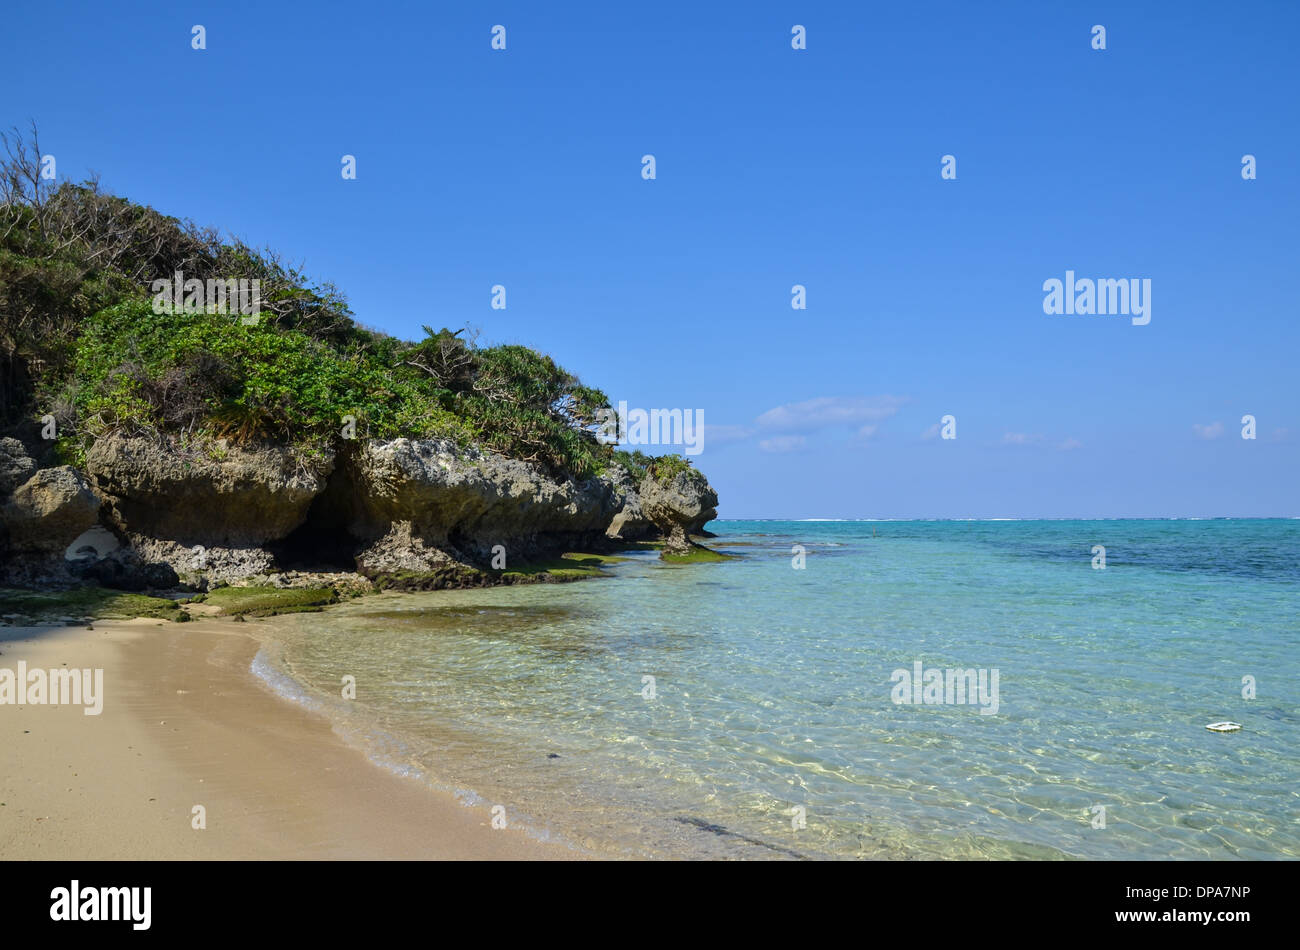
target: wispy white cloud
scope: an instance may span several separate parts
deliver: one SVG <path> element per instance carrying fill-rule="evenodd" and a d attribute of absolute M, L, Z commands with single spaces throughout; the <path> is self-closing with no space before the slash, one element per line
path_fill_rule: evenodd
<path fill-rule="evenodd" d="M 755 433 L 754 427 L 735 425 L 718 425 L 709 423 L 705 425 L 705 440 L 707 444 L 714 446 L 723 445 L 743 441 Z"/>
<path fill-rule="evenodd" d="M 781 435 L 761 440 L 757 443 L 762 451 L 775 454 L 792 452 L 803 448 L 806 444 L 806 438 L 801 435 Z"/>
<path fill-rule="evenodd" d="M 1048 438 L 1039 433 L 1005 432 L 1001 441 L 1002 445 L 1029 446 L 1050 446 L 1063 451 L 1073 450 L 1084 446 L 1081 441 L 1073 437 L 1068 437 L 1058 443 L 1051 442 Z"/>
<path fill-rule="evenodd" d="M 931 440 L 939 436 L 941 429 L 941 423 L 934 423 L 922 433 L 921 438 L 924 440 Z"/>
<path fill-rule="evenodd" d="M 852 425 L 861 426 L 882 421 L 895 415 L 906 399 L 887 395 L 869 399 L 861 397 L 821 397 L 796 403 L 785 404 L 766 411 L 757 418 L 757 424 L 764 429 L 800 432 L 810 432 L 837 425 Z"/>
<path fill-rule="evenodd" d="M 1005 432 L 1002 439 L 1002 443 L 1008 445 L 1036 445 L 1040 444 L 1044 441 L 1044 437 L 1040 434 L 1035 434 L 1016 432 Z"/>
<path fill-rule="evenodd" d="M 1193 424 L 1192 428 L 1198 438 L 1206 440 L 1211 440 L 1216 439 L 1222 436 L 1224 432 L 1224 426 L 1222 422 L 1215 422 L 1206 425 L 1198 424 Z"/>

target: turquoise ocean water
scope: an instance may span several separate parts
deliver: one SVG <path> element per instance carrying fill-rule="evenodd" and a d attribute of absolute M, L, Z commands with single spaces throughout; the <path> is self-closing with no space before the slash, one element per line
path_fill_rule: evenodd
<path fill-rule="evenodd" d="M 1292 858 L 1300 856 L 1300 521 L 1295 520 L 1115 521 L 714 522 L 715 547 L 739 556 L 724 563 L 668 567 L 652 553 L 635 553 L 605 580 L 366 598 L 323 613 L 273 618 L 254 668 L 275 688 L 333 718 L 339 731 L 382 764 L 457 793 L 472 807 L 502 806 L 506 821 L 599 855 L 773 858 Z M 986 716 L 977 704 L 901 704 L 891 674 L 922 668 L 998 671 L 998 712 Z M 1222 719 L 1242 724 L 1240 732 L 1217 734 L 1204 727 Z M 344 675 L 356 676 L 356 700 L 339 695 Z M 1093 545 L 1106 546 L 1106 569 L 1093 569 Z M 792 565 L 796 543 L 806 550 L 803 570 Z"/>

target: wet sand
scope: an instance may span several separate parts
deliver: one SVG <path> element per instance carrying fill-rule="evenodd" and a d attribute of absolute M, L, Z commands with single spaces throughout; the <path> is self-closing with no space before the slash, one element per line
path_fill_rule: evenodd
<path fill-rule="evenodd" d="M 465 807 L 451 795 L 381 769 L 337 736 L 325 719 L 278 696 L 248 671 L 259 644 L 239 623 L 203 619 L 184 624 L 141 620 L 96 622 L 92 631 L 84 627 L 0 628 L 0 668 L 99 668 L 104 669 L 103 712 L 85 716 L 82 706 L 0 704 L 0 859 L 573 859 L 582 855 L 558 844 L 538 841 L 513 828 L 493 829 L 487 807 Z M 206 829 L 193 828 L 195 805 L 205 807 Z"/>

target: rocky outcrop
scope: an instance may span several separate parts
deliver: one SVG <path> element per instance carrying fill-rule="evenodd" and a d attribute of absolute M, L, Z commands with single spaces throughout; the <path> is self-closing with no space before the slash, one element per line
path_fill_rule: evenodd
<path fill-rule="evenodd" d="M 312 500 L 322 491 L 334 463 L 330 452 L 310 464 L 289 449 L 270 446 L 234 449 L 219 442 L 199 449 L 186 449 L 174 441 L 139 438 L 110 437 L 97 441 L 87 455 L 86 468 L 98 493 L 110 504 L 112 522 L 130 536 L 141 535 L 186 546 L 250 548 L 284 536 L 303 523 Z"/>
<path fill-rule="evenodd" d="M 532 464 L 442 440 L 397 440 L 354 444 L 346 454 L 306 465 L 287 450 L 264 446 L 245 450 L 217 444 L 188 449 L 168 440 L 111 437 L 98 441 L 87 455 L 87 470 L 97 496 L 86 494 L 88 515 L 57 537 L 60 551 L 95 522 L 94 510 L 102 499 L 104 526 L 125 544 L 85 543 L 67 554 L 73 575 L 135 589 L 173 581 L 230 581 L 276 573 L 329 547 L 338 567 L 353 568 L 369 576 L 490 566 L 498 544 L 505 549 L 508 563 L 601 540 L 616 510 L 614 491 L 607 480 L 557 481 Z"/>
<path fill-rule="evenodd" d="M 615 466 L 601 476 L 610 485 L 615 513 L 605 534 L 612 540 L 630 542 L 651 540 L 660 538 L 659 530 L 643 513 L 637 483 L 625 469 Z"/>
<path fill-rule="evenodd" d="M 614 497 L 609 483 L 600 479 L 555 481 L 532 464 L 442 440 L 399 440 L 365 443 L 346 464 L 351 485 L 347 531 L 361 543 L 356 562 L 362 573 L 433 570 L 455 561 L 490 563 L 496 545 L 504 546 L 508 559 L 519 560 L 545 550 L 586 543 L 603 535 L 614 513 Z"/>
<path fill-rule="evenodd" d="M 69 466 L 59 466 L 38 471 L 15 489 L 0 509 L 0 520 L 4 524 L 10 554 L 17 556 L 62 556 L 71 543 L 96 523 L 99 507 L 98 500 L 81 474 Z"/>
<path fill-rule="evenodd" d="M 167 439 L 113 436 L 98 440 L 87 455 L 87 470 L 95 489 L 105 502 L 107 524 L 128 541 L 133 555 L 116 557 L 117 564 L 103 567 L 115 577 L 120 566 L 135 585 L 166 577 L 167 570 L 182 577 L 203 577 L 226 581 L 275 571 L 275 563 L 265 544 L 283 538 L 303 523 L 314 499 L 324 490 L 334 459 L 331 452 L 309 461 L 290 450 L 274 446 L 232 447 L 218 441 L 191 448 Z"/>
<path fill-rule="evenodd" d="M 0 497 L 8 495 L 30 478 L 37 471 L 37 464 L 27 453 L 23 444 L 15 438 L 2 438 L 0 442 Z"/>
<path fill-rule="evenodd" d="M 128 590 L 161 589 L 280 576 L 287 571 L 354 571 L 371 578 L 402 576 L 408 582 L 460 587 L 519 578 L 502 573 L 501 553 L 508 568 L 565 551 L 601 549 L 609 536 L 623 542 L 665 537 L 673 549 L 686 548 L 715 512 L 717 496 L 700 473 L 688 469 L 662 484 L 650 475 L 639 484 L 621 467 L 587 480 L 557 479 L 532 463 L 438 439 L 353 442 L 308 462 L 289 450 L 272 446 L 241 448 L 213 442 L 187 446 L 169 439 L 112 436 L 99 440 L 88 452 L 85 476 L 66 466 L 39 470 L 18 441 L 0 439 L 0 488 L 16 482 L 8 496 L 0 492 L 0 576 L 60 583 L 89 582 Z"/>
<path fill-rule="evenodd" d="M 180 583 L 181 577 L 169 563 L 157 557 L 149 558 L 130 547 L 119 547 L 104 555 L 89 554 L 78 557 L 67 556 L 65 570 L 68 575 L 78 580 L 116 589 L 135 591 L 172 589 Z"/>
<path fill-rule="evenodd" d="M 175 571 L 166 563 L 143 559 L 138 552 L 125 546 L 115 533 L 101 525 L 96 524 L 72 541 L 64 553 L 67 573 L 73 577 L 116 589 L 140 590 L 175 586 L 179 579 Z"/>
<path fill-rule="evenodd" d="M 82 475 L 67 465 L 36 471 L 7 497 L 0 499 L 0 582 L 25 584 L 41 579 L 61 580 L 67 577 L 65 553 L 72 544 L 96 523 L 100 506 L 99 501 Z"/>
<path fill-rule="evenodd" d="M 654 474 L 647 475 L 639 487 L 640 505 L 645 515 L 664 535 L 666 552 L 683 554 L 691 550 L 690 536 L 699 534 L 706 523 L 716 517 L 717 494 L 708 483 L 704 475 L 695 469 L 684 469 L 662 483 Z"/>

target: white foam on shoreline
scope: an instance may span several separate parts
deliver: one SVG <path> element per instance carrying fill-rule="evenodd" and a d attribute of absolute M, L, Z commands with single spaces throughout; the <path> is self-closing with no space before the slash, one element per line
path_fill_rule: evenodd
<path fill-rule="evenodd" d="M 250 673 L 281 698 L 307 709 L 329 720 L 333 732 L 348 745 L 361 751 L 372 765 L 399 776 L 418 781 L 436 790 L 450 794 L 462 806 L 470 808 L 489 808 L 491 803 L 472 789 L 450 785 L 440 781 L 426 769 L 415 762 L 409 747 L 396 736 L 376 729 L 363 729 L 343 717 L 273 661 L 269 655 L 267 643 L 258 649 L 250 665 Z M 556 834 L 531 816 L 519 813 L 511 809 L 510 826 L 521 831 L 528 837 L 540 842 L 560 845 L 575 851 L 583 851 L 576 844 Z M 386 752 L 375 745 L 388 747 Z"/>

